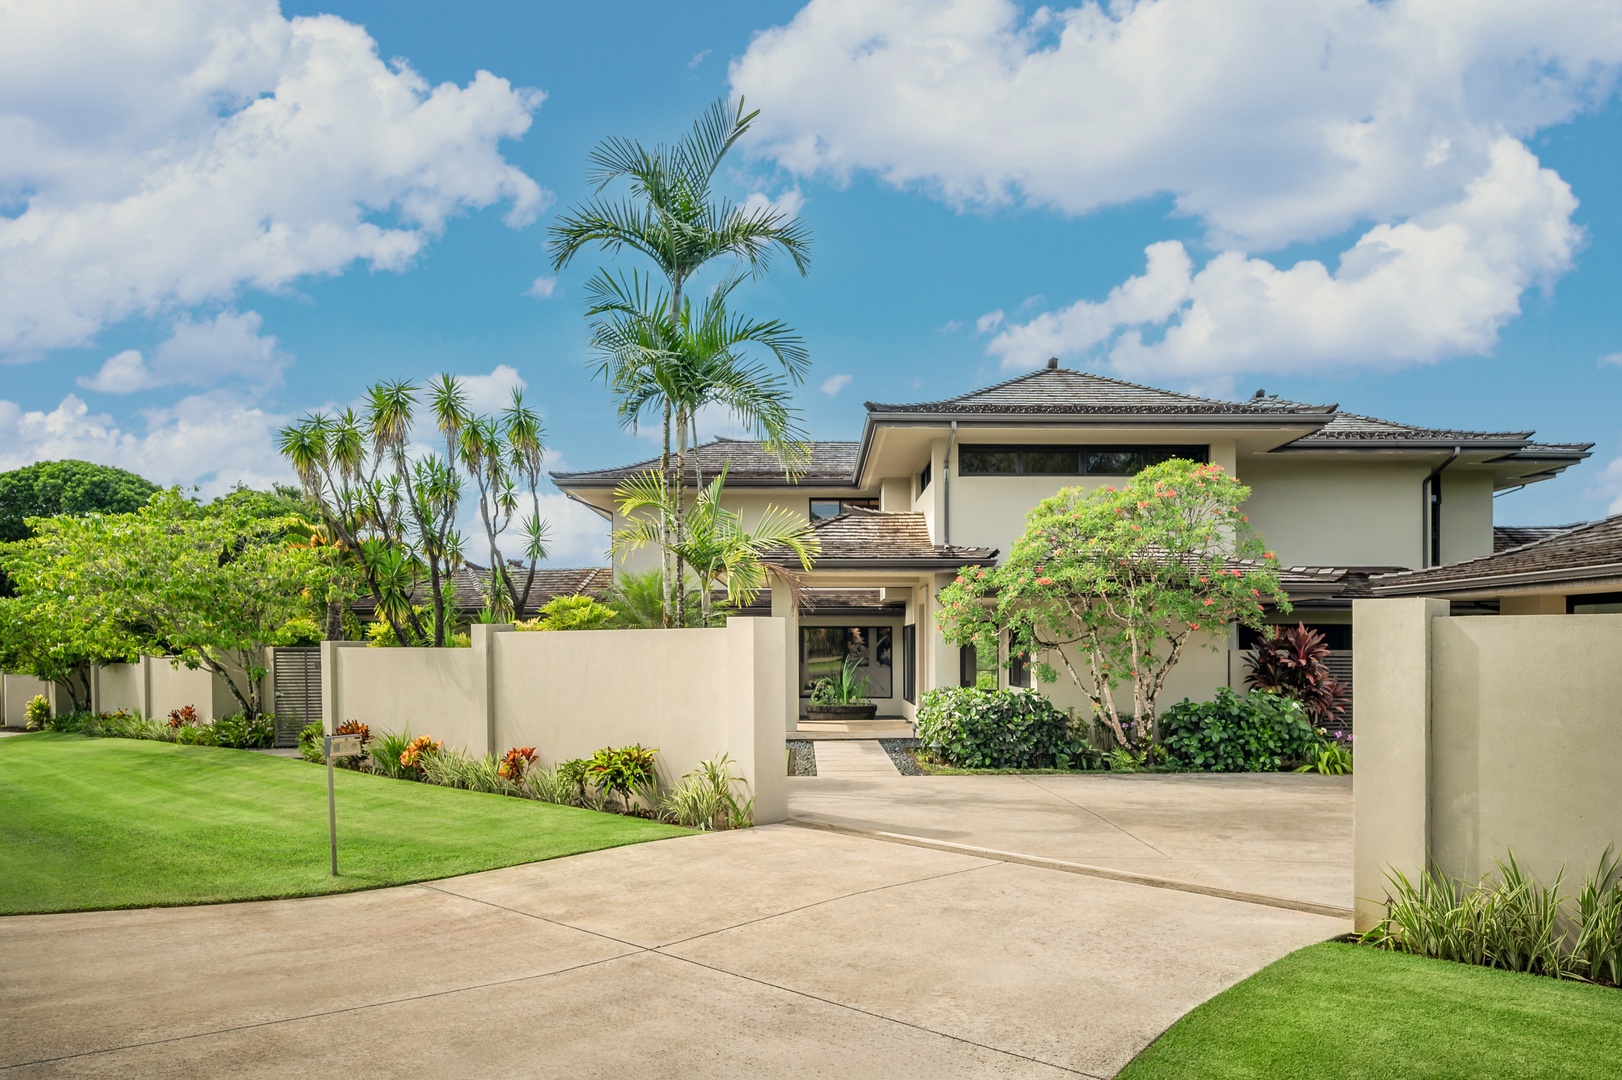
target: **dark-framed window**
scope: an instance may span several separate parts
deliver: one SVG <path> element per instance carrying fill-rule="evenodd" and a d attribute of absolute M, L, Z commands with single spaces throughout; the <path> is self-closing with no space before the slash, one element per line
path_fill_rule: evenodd
<path fill-rule="evenodd" d="M 1028 654 L 1011 652 L 1008 670 L 1008 683 L 1009 687 L 1026 688 L 1032 687 L 1032 678 Z"/>
<path fill-rule="evenodd" d="M 1209 448 L 1205 445 L 1016 445 L 970 444 L 959 447 L 959 474 L 965 476 L 1017 475 L 1072 476 L 1092 475 L 1131 476 L 1153 465 L 1176 458 L 1202 463 L 1209 461 Z"/>
<path fill-rule="evenodd" d="M 857 674 L 867 679 L 867 696 L 871 698 L 889 698 L 893 696 L 892 628 L 888 626 L 802 627 L 800 631 L 800 697 L 808 697 L 817 680 L 838 672 L 849 657 L 857 660 Z"/>
<path fill-rule="evenodd" d="M 880 502 L 876 499 L 824 499 L 814 498 L 809 500 L 809 519 L 814 522 L 834 517 L 853 508 L 878 511 Z"/>
<path fill-rule="evenodd" d="M 1622 613 L 1622 592 L 1576 595 L 1567 595 L 1567 614 L 1599 614 Z"/>
<path fill-rule="evenodd" d="M 916 624 L 907 624 L 902 627 L 902 698 L 909 703 L 916 703 L 917 671 Z"/>
<path fill-rule="evenodd" d="M 960 686 L 994 690 L 998 688 L 997 661 L 996 655 L 982 656 L 976 647 L 971 644 L 960 647 Z"/>
<path fill-rule="evenodd" d="M 918 491 L 920 495 L 927 489 L 932 480 L 932 460 L 926 462 L 923 468 L 917 477 Z"/>

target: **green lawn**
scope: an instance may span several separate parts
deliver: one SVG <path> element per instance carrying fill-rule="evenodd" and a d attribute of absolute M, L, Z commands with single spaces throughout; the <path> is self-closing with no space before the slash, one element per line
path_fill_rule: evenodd
<path fill-rule="evenodd" d="M 683 834 L 687 830 L 639 819 L 341 771 L 337 772 L 340 877 L 330 878 L 325 768 L 308 763 L 237 750 L 43 733 L 0 738 L 0 914 L 248 900 L 339 892 L 432 879 Z"/>
<path fill-rule="evenodd" d="M 1474 1080 L 1565 1078 L 1576 1080 L 1622 1074 L 1622 990 L 1407 956 L 1350 944 L 1323 944 L 1295 952 L 1196 1009 L 1161 1036 L 1120 1074 L 1121 1080 L 1160 1078 L 1339 1078 L 1343 1080 L 1467 1078 Z"/>

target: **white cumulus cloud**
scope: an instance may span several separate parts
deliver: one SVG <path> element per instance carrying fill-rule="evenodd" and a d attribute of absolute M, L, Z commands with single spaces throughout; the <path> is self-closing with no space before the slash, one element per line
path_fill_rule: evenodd
<path fill-rule="evenodd" d="M 278 349 L 276 337 L 260 334 L 261 316 L 255 312 L 224 312 L 211 319 L 195 320 L 185 317 L 176 321 L 170 336 L 157 346 L 149 364 L 138 350 L 125 350 L 108 359 L 94 376 L 78 378 L 79 386 L 99 392 L 119 394 L 169 385 L 211 387 L 235 379 L 262 387 L 278 383 L 293 357 Z"/>
<path fill-rule="evenodd" d="M 526 295 L 539 299 L 548 299 L 552 297 L 555 291 L 557 283 L 556 277 L 541 276 L 534 279 L 530 287 L 526 291 Z"/>
<path fill-rule="evenodd" d="M 841 391 L 853 381 L 853 377 L 848 374 L 836 374 L 824 380 L 820 386 L 821 392 L 831 397 L 837 396 Z"/>
<path fill-rule="evenodd" d="M 258 487 L 293 480 L 291 471 L 284 466 L 274 447 L 274 432 L 289 419 L 225 390 L 188 396 L 169 406 L 141 411 L 138 425 L 122 426 L 108 415 L 92 413 L 85 402 L 70 393 L 53 410 L 26 410 L 11 401 L 0 400 L 0 469 L 11 469 L 37 461 L 75 458 L 124 468 L 162 485 L 197 485 L 205 498 L 224 493 L 239 482 Z"/>
<path fill-rule="evenodd" d="M 512 225 L 530 222 L 550 196 L 501 156 L 500 142 L 523 135 L 543 97 L 481 70 L 466 84 L 430 85 L 403 60 L 384 62 L 364 28 L 333 16 L 284 18 L 274 0 L 110 0 L 96 4 L 17 4 L 0 9 L 0 235 L 0 349 L 25 356 L 87 341 L 102 327 L 132 315 L 231 299 L 242 287 L 280 288 L 305 275 L 335 274 L 358 260 L 378 269 L 402 270 L 458 212 L 505 202 Z"/>
<path fill-rule="evenodd" d="M 1151 246 L 1147 271 L 1107 295 L 1001 328 L 990 347 L 1010 367 L 1095 348 L 1134 371 L 1265 371 L 1289 352 L 1323 363 L 1409 364 L 1489 348 L 1527 288 L 1550 282 L 1567 269 L 1581 238 L 1571 219 L 1576 203 L 1568 187 L 1524 148 L 1527 137 L 1609 99 L 1622 63 L 1622 9 L 1580 0 L 1466 4 L 1340 0 L 1146 0 L 1027 10 L 1009 0 L 813 0 L 787 24 L 759 35 L 731 68 L 732 87 L 762 109 L 752 149 L 797 175 L 843 181 L 862 170 L 960 206 L 1026 204 L 1075 215 L 1148 197 L 1170 196 L 1178 213 L 1200 220 L 1213 255 L 1201 267 L 1183 244 Z M 1279 267 L 1255 254 L 1355 230 L 1360 234 L 1332 269 L 1315 260 Z M 1000 328 L 995 311 L 981 319 L 982 332 Z"/>

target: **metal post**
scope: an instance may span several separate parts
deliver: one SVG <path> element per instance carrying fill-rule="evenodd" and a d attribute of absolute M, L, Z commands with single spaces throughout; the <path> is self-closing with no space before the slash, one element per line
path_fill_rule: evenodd
<path fill-rule="evenodd" d="M 329 748 L 326 761 L 327 770 L 329 805 L 329 826 L 331 861 L 331 876 L 338 877 L 338 859 L 336 839 L 336 830 L 333 758 Z"/>

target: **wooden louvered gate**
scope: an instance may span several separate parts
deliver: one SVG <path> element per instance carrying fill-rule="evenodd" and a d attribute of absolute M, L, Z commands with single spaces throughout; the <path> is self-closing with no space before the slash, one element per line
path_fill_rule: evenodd
<path fill-rule="evenodd" d="M 275 648 L 272 661 L 274 696 L 273 709 L 275 716 L 275 747 L 292 747 L 297 745 L 299 731 L 306 724 L 320 721 L 322 717 L 321 651 L 319 647 Z"/>
<path fill-rule="evenodd" d="M 1326 661 L 1326 666 L 1331 674 L 1342 682 L 1354 693 L 1353 682 L 1353 650 L 1332 650 Z M 1353 703 L 1349 695 L 1345 712 L 1333 727 L 1338 730 L 1351 732 L 1353 724 Z"/>

